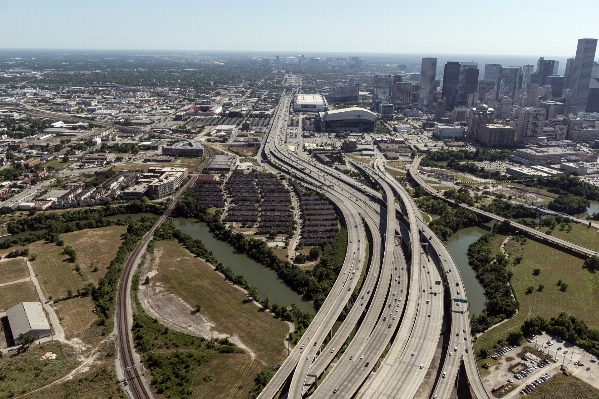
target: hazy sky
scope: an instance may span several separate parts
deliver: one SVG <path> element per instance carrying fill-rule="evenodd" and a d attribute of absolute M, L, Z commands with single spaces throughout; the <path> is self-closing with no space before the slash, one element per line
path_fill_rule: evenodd
<path fill-rule="evenodd" d="M 0 0 L 0 48 L 113 49 L 227 50 L 312 52 L 464 54 L 477 54 L 574 56 L 578 37 L 599 37 L 599 0 L 508 0 L 380 1 L 305 0 L 255 1 L 202 0 L 194 1 L 115 1 L 81 0 L 59 1 Z"/>

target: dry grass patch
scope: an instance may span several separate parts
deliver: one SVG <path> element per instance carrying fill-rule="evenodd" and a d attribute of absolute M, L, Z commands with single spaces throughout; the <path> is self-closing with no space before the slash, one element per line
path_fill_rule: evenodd
<path fill-rule="evenodd" d="M 288 326 L 268 313 L 262 312 L 252 303 L 244 303 L 246 296 L 241 290 L 227 282 L 207 264 L 203 261 L 194 257 L 176 242 L 172 241 L 160 241 L 155 244 L 156 251 L 163 251 L 159 261 L 158 272 L 151 280 L 154 287 L 158 284 L 169 292 L 181 298 L 189 305 L 193 307 L 197 304 L 201 305 L 201 314 L 213 323 L 215 331 L 232 335 L 237 335 L 244 344 L 254 351 L 259 361 L 266 366 L 280 364 L 285 357 L 286 353 L 283 343 L 288 331 Z"/>
<path fill-rule="evenodd" d="M 570 399 L 574 398 L 579 399 L 595 399 L 599 398 L 599 391 L 589 384 L 573 376 L 566 376 L 560 373 L 558 373 L 552 377 L 549 381 L 538 385 L 536 389 L 531 392 L 528 396 L 533 399 Z"/>
<path fill-rule="evenodd" d="M 211 361 L 201 366 L 192 383 L 194 390 L 194 398 L 202 399 L 206 398 L 215 399 L 225 398 L 238 399 L 246 399 L 250 390 L 253 385 L 253 380 L 263 367 L 260 363 L 256 361 L 252 362 L 249 354 L 240 354 L 236 353 L 224 355 L 220 354 L 215 356 Z M 204 378 L 209 375 L 213 376 L 213 381 L 204 381 Z"/>
<path fill-rule="evenodd" d="M 99 350 L 99 354 L 94 361 L 88 370 L 83 370 L 79 373 L 75 374 L 73 378 L 48 387 L 26 396 L 27 399 L 37 398 L 50 399 L 115 399 L 117 398 L 124 399 L 128 398 L 120 385 L 115 383 L 117 379 L 114 369 L 114 344 L 110 342 L 106 342 Z"/>
<path fill-rule="evenodd" d="M 23 282 L 0 287 L 0 311 L 4 311 L 21 302 L 39 302 L 39 298 L 35 289 L 35 287 L 31 281 Z"/>
<path fill-rule="evenodd" d="M 70 347 L 58 342 L 48 342 L 42 345 L 35 345 L 25 352 L 20 354 L 14 352 L 9 355 L 5 355 L 0 358 L 0 373 L 3 377 L 0 386 L 0 399 L 15 397 L 48 384 L 57 380 L 68 373 L 78 365 L 75 355 Z M 55 360 L 41 360 L 41 357 L 47 352 L 51 352 L 57 355 Z M 26 396 L 29 398 L 46 398 L 46 396 L 41 392 Z"/>
<path fill-rule="evenodd" d="M 0 261 L 0 283 L 5 283 L 22 279 L 27 278 L 31 275 L 30 274 L 25 261 L 23 258 L 17 258 L 15 259 L 9 259 Z"/>
<path fill-rule="evenodd" d="M 122 241 L 121 235 L 126 232 L 126 226 L 111 226 L 103 228 L 84 230 L 60 235 L 66 245 L 72 246 L 77 254 L 77 263 L 68 262 L 68 256 L 63 254 L 64 247 L 42 241 L 35 242 L 29 245 L 30 252 L 38 254 L 36 260 L 31 263 L 45 295 L 54 299 L 65 297 L 69 289 L 74 294 L 85 285 L 89 283 L 97 284 L 98 280 L 104 276 L 111 261 L 115 256 Z M 80 265 L 81 272 L 76 272 L 76 264 Z M 94 273 L 94 267 L 99 268 Z"/>
<path fill-rule="evenodd" d="M 61 323 L 64 329 L 66 338 L 69 339 L 78 338 L 84 343 L 90 345 L 96 344 L 103 338 L 101 335 L 102 328 L 96 325 L 97 315 L 91 311 L 94 309 L 94 303 L 90 297 L 82 297 L 80 298 L 74 298 L 58 302 L 54 306 Z"/>

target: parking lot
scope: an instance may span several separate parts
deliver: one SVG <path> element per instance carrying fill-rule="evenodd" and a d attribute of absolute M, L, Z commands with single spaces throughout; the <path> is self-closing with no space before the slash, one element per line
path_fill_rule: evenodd
<path fill-rule="evenodd" d="M 559 373 L 562 366 L 567 368 L 569 374 L 575 376 L 599 389 L 599 368 L 595 358 L 576 346 L 564 341 L 558 342 L 555 337 L 544 334 L 530 338 L 519 347 L 506 347 L 501 350 L 489 354 L 490 358 L 480 366 L 491 372 L 483 378 L 483 382 L 489 391 L 504 384 L 493 394 L 497 397 L 508 398 L 516 398 L 521 396 L 523 390 L 534 390 L 536 385 L 542 384 L 557 373 Z"/>

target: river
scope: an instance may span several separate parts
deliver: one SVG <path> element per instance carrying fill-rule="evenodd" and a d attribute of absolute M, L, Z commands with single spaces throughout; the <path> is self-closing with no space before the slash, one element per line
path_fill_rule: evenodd
<path fill-rule="evenodd" d="M 477 315 L 481 313 L 485 305 L 486 299 L 484 294 L 484 290 L 476 278 L 475 272 L 470 266 L 468 262 L 467 253 L 468 247 L 488 231 L 480 227 L 470 227 L 461 230 L 452 235 L 449 240 L 445 243 L 457 266 L 460 271 L 464 286 L 470 305 L 470 312 Z"/>
<path fill-rule="evenodd" d="M 205 245 L 223 265 L 228 267 L 236 274 L 242 275 L 248 283 L 258 289 L 262 297 L 270 297 L 271 303 L 276 303 L 289 306 L 294 303 L 302 310 L 314 314 L 315 310 L 311 302 L 305 301 L 279 278 L 276 273 L 259 263 L 254 261 L 244 254 L 238 252 L 230 245 L 213 237 L 208 228 L 204 223 L 198 223 L 190 219 L 180 218 L 174 218 L 173 220 L 176 228 L 193 237 L 202 241 Z"/>
<path fill-rule="evenodd" d="M 579 218 L 584 219 L 588 216 L 593 214 L 594 213 L 599 213 L 599 202 L 597 201 L 590 201 L 590 206 L 588 207 L 586 212 L 579 214 L 573 215 Z"/>

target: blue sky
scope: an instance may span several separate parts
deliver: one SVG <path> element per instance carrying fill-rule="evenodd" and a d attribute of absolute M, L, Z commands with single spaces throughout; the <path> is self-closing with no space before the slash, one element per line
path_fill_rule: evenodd
<path fill-rule="evenodd" d="M 489 54 L 514 55 L 545 54 L 549 56 L 574 56 L 578 37 L 599 37 L 597 22 L 599 11 L 599 0 L 532 0 L 510 1 L 505 0 L 381 1 L 304 0 L 256 1 L 201 0 L 197 1 L 111 1 L 85 0 L 54 1 L 0 0 L 0 48 L 107 49 L 231 50 L 296 52 L 456 54 Z"/>

